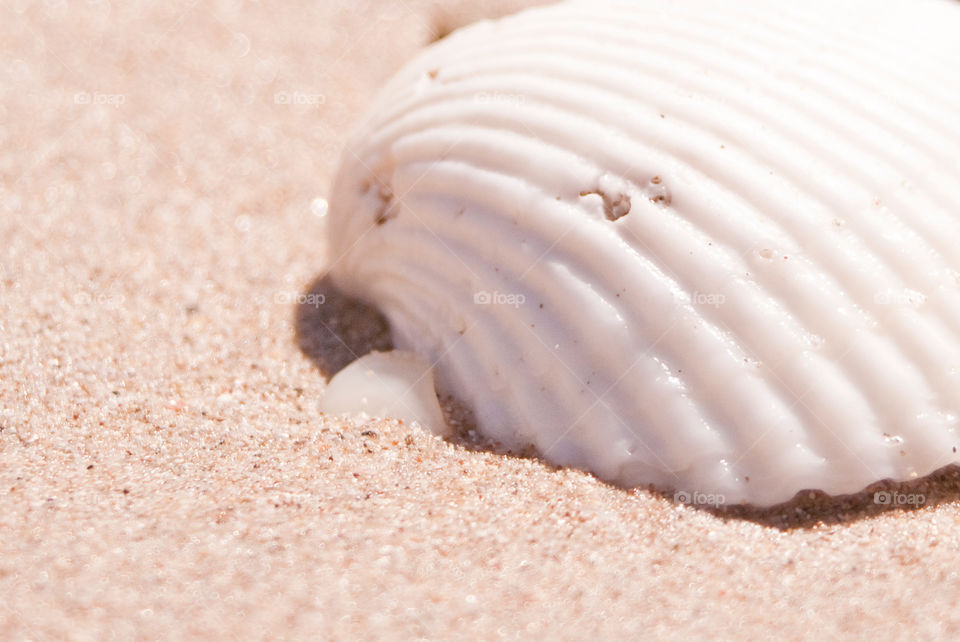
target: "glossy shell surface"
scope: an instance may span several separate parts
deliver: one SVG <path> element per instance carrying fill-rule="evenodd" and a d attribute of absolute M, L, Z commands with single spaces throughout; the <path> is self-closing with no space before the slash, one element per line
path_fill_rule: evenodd
<path fill-rule="evenodd" d="M 582 467 L 617 483 L 723 495 L 725 503 L 774 504 L 806 488 L 848 494 L 884 478 L 908 480 L 958 460 L 960 400 L 960 32 L 960 3 L 944 0 L 759 2 L 637 0 L 629 3 L 567 2 L 468 27 L 430 47 L 389 81 L 347 147 L 331 196 L 331 274 L 340 287 L 377 305 L 389 319 L 396 343 L 435 362 L 439 384 L 472 406 L 482 432 L 514 448 L 531 444 L 552 463 Z"/>

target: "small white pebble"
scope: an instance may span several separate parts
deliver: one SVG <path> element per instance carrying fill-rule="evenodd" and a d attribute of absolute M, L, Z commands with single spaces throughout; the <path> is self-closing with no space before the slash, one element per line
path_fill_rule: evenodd
<path fill-rule="evenodd" d="M 327 200 L 321 197 L 317 197 L 312 200 L 310 206 L 311 213 L 318 218 L 322 218 L 326 216 L 328 212 L 328 204 Z"/>

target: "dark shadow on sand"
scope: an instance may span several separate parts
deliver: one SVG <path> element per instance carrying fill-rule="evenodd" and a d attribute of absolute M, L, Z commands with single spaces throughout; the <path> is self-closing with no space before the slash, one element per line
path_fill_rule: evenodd
<path fill-rule="evenodd" d="M 911 512 L 929 509 L 943 503 L 951 503 L 960 499 L 960 466 L 948 465 L 925 477 L 905 482 L 887 480 L 876 482 L 860 492 L 848 495 L 832 496 L 817 490 L 800 491 L 790 501 L 770 507 L 761 508 L 749 505 L 739 505 L 715 507 L 710 506 L 698 507 L 723 519 L 736 519 L 750 521 L 781 530 L 820 528 L 848 523 L 892 512 Z M 673 501 L 676 494 L 652 491 Z"/>
<path fill-rule="evenodd" d="M 299 298 L 295 313 L 295 336 L 299 348 L 318 368 L 327 380 L 359 357 L 372 351 L 383 351 L 392 349 L 388 322 L 376 309 L 356 299 L 346 296 L 337 290 L 325 275 L 312 281 L 304 295 Z"/>

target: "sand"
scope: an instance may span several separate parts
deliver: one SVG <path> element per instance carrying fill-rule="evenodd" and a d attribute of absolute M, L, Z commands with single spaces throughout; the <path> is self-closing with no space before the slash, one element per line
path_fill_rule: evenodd
<path fill-rule="evenodd" d="M 677 503 L 670 494 L 612 487 L 581 471 L 561 470 L 466 439 L 445 441 L 393 421 L 350 421 L 322 416 L 317 406 L 328 373 L 351 359 L 350 352 L 385 344 L 384 328 L 362 308 L 306 296 L 322 292 L 325 224 L 317 199 L 326 195 L 345 136 L 386 78 L 430 40 L 476 18 L 517 9 L 523 2 L 495 3 L 333 0 L 318 3 L 37 1 L 11 0 L 0 7 L 0 639 L 573 639 L 821 637 L 956 638 L 959 634 L 960 475 L 954 468 L 912 485 L 877 488 L 925 497 L 920 508 L 877 506 L 871 492 L 849 499 L 804 498 L 777 510 L 724 513 Z M 346 348 L 326 328 L 346 335 Z"/>

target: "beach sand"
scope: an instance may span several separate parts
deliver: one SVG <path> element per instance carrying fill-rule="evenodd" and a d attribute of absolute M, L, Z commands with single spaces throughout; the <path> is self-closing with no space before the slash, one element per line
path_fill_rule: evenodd
<path fill-rule="evenodd" d="M 172 638 L 459 639 L 815 638 L 960 637 L 960 476 L 955 468 L 906 486 L 881 485 L 856 498 L 830 499 L 814 494 L 773 510 L 716 511 L 677 503 L 671 494 L 616 488 L 580 471 L 559 469 L 464 438 L 446 441 L 395 421 L 351 422 L 323 416 L 318 409 L 326 377 L 363 348 L 387 346 L 385 327 L 368 311 L 323 292 L 325 220 L 320 209 L 348 133 L 384 81 L 428 42 L 471 20 L 517 9 L 525 2 L 495 3 L 333 0 L 318 3 L 45 1 L 13 0 L 0 7 L 0 636 L 3 640 Z M 925 500 L 920 508 L 877 506 L 872 492 L 892 490 Z"/>

